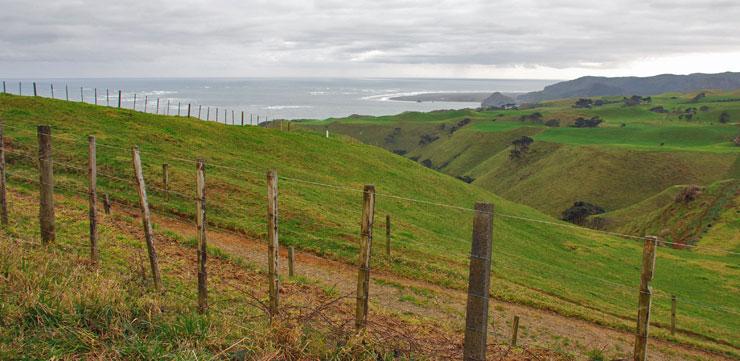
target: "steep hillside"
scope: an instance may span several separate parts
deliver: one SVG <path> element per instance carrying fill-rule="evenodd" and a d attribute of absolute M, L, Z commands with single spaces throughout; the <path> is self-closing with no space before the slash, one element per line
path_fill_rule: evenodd
<path fill-rule="evenodd" d="M 206 160 L 209 225 L 257 239 L 265 237 L 265 170 L 274 168 L 278 170 L 280 194 L 280 243 L 320 256 L 352 264 L 356 260 L 363 184 L 375 183 L 377 195 L 373 270 L 453 289 L 464 289 L 467 277 L 472 218 L 471 207 L 476 200 L 495 203 L 493 297 L 524 304 L 626 330 L 632 328 L 641 253 L 641 243 L 564 224 L 529 207 L 507 201 L 486 190 L 422 166 L 413 161 L 344 136 L 336 136 L 333 126 L 328 140 L 322 132 L 284 131 L 254 127 L 231 127 L 220 124 L 45 99 L 2 95 L 0 99 L 0 116 L 5 124 L 9 179 L 13 187 L 33 187 L 29 182 L 37 178 L 33 153 L 37 150 L 35 128 L 38 123 L 52 125 L 57 188 L 60 193 L 86 189 L 86 134 L 95 134 L 98 140 L 99 191 L 124 204 L 136 204 L 136 193 L 131 185 L 131 145 L 139 145 L 154 212 L 188 218 L 193 216 L 194 160 L 200 157 Z M 732 309 L 740 300 L 738 285 L 738 270 L 724 265 L 737 263 L 737 254 L 660 248 L 655 284 L 654 336 L 735 355 L 739 345 L 733 336 L 740 326 L 737 318 L 728 318 L 719 310 Z M 475 114 L 476 120 L 462 121 L 470 111 L 426 114 L 418 132 L 425 132 L 429 125 L 453 138 L 474 127 L 476 121 L 492 114 Z M 682 306 L 681 333 L 671 337 L 667 330 L 671 293 L 691 301 Z M 384 256 L 384 215 L 392 216 L 392 256 Z M 169 197 L 162 190 L 161 163 L 169 163 L 171 184 Z M 394 126 L 393 118 L 378 121 L 384 126 Z M 400 122 L 411 121 L 418 115 L 403 115 Z M 363 119 L 351 119 L 354 124 L 371 124 Z M 399 138 L 401 143 L 412 145 L 411 141 Z M 711 311 L 700 305 L 712 304 Z"/>
<path fill-rule="evenodd" d="M 716 237 L 718 242 L 709 242 L 716 246 L 740 253 L 740 249 L 733 249 L 737 244 L 737 237 L 740 237 L 740 230 L 737 226 L 737 220 L 724 219 L 726 215 L 732 218 L 732 213 L 737 211 L 740 204 L 740 180 L 734 179 L 713 183 L 705 187 L 691 185 L 673 186 L 658 194 L 643 201 L 626 208 L 613 212 L 602 214 L 594 217 L 606 223 L 610 229 L 631 234 L 657 234 L 669 241 L 689 245 L 695 245 L 711 229 L 716 226 L 728 228 L 727 237 Z"/>

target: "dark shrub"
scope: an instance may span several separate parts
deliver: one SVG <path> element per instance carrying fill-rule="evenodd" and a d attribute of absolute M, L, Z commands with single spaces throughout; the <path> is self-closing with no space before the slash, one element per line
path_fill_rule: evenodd
<path fill-rule="evenodd" d="M 603 120 L 597 116 L 588 119 L 580 117 L 576 119 L 573 125 L 574 127 L 579 128 L 590 128 L 597 127 L 601 122 L 602 124 Z"/>
<path fill-rule="evenodd" d="M 727 111 L 723 111 L 720 115 L 719 120 L 720 123 L 725 124 L 730 122 L 730 115 Z"/>
<path fill-rule="evenodd" d="M 543 119 L 543 117 L 541 113 L 537 112 L 528 115 L 524 115 L 520 116 L 519 120 L 523 122 L 527 121 L 530 122 L 538 123 L 542 123 Z"/>
<path fill-rule="evenodd" d="M 565 210 L 562 214 L 561 219 L 575 224 L 581 225 L 585 224 L 588 216 L 605 213 L 604 209 L 596 205 L 582 201 L 578 201 L 573 204 L 573 206 Z"/>
<path fill-rule="evenodd" d="M 593 104 L 593 100 L 592 100 L 588 98 L 581 98 L 577 100 L 573 107 L 576 108 L 591 108 Z"/>
<path fill-rule="evenodd" d="M 694 200 L 701 194 L 702 188 L 697 185 L 689 185 L 683 189 L 676 195 L 675 202 L 678 203 L 682 203 L 687 204 Z"/>
<path fill-rule="evenodd" d="M 474 180 L 475 179 L 471 177 L 466 175 L 462 175 L 464 176 L 457 176 L 457 179 L 459 179 L 467 183 L 472 183 Z"/>
<path fill-rule="evenodd" d="M 511 142 L 514 146 L 510 154 L 510 159 L 517 159 L 522 158 L 524 154 L 528 151 L 529 147 L 534 141 L 531 137 L 523 136 Z"/>
<path fill-rule="evenodd" d="M 420 137 L 420 140 L 418 144 L 422 146 L 427 145 L 439 139 L 439 136 L 431 134 L 425 134 Z"/>
<path fill-rule="evenodd" d="M 560 120 L 558 119 L 549 119 L 551 120 L 547 120 L 544 124 L 549 127 L 559 127 L 560 125 Z"/>

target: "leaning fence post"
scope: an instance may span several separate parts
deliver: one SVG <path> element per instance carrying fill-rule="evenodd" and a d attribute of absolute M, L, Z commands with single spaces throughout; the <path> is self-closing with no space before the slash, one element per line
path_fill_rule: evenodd
<path fill-rule="evenodd" d="M 54 99 L 54 89 L 53 84 L 50 84 L 51 98 Z"/>
<path fill-rule="evenodd" d="M 36 82 L 33 82 L 33 94 L 35 98 L 37 95 L 37 91 Z"/>
<path fill-rule="evenodd" d="M 268 274 L 269 282 L 270 314 L 271 318 L 278 314 L 279 302 L 279 280 L 278 276 L 279 264 L 279 248 L 278 225 L 278 179 L 276 170 L 270 170 L 267 174 L 268 198 Z"/>
<path fill-rule="evenodd" d="M 138 147 L 134 146 L 132 149 L 132 159 L 139 198 L 145 237 L 155 288 L 160 291 L 162 287 L 157 255 L 153 238 L 153 233 L 150 216 L 150 212 L 147 197 L 145 182 L 143 174 L 140 155 Z"/>
<path fill-rule="evenodd" d="M 98 237 L 97 226 L 97 195 L 96 187 L 97 177 L 96 154 L 96 138 L 91 135 L 88 138 L 88 167 L 89 189 L 89 219 L 90 253 L 91 261 L 96 265 L 99 261 Z"/>
<path fill-rule="evenodd" d="M 295 247 L 291 246 L 288 249 L 288 273 L 289 277 L 293 277 L 294 275 L 294 248 Z"/>
<path fill-rule="evenodd" d="M 672 295 L 671 298 L 671 335 L 675 335 L 676 325 L 676 315 L 677 303 L 677 299 L 675 295 Z"/>
<path fill-rule="evenodd" d="M 389 258 L 391 255 L 391 220 L 390 215 L 386 215 L 386 230 L 385 228 L 386 234 L 386 254 Z"/>
<path fill-rule="evenodd" d="M 53 168 L 51 144 L 51 128 L 47 125 L 41 125 L 37 128 L 39 147 L 39 162 L 40 184 L 40 208 L 39 212 L 40 226 L 42 242 L 46 244 L 55 240 L 55 224 L 54 201 L 54 191 Z"/>
<path fill-rule="evenodd" d="M 163 188 L 165 195 L 165 199 L 169 201 L 169 164 L 167 163 L 163 163 L 162 166 L 162 176 Z"/>
<path fill-rule="evenodd" d="M 207 289 L 207 273 L 206 269 L 207 253 L 206 224 L 207 226 L 206 215 L 205 173 L 205 164 L 203 159 L 198 159 L 196 166 L 196 220 L 197 234 L 198 282 L 198 309 L 199 313 L 204 313 L 208 310 Z"/>
<path fill-rule="evenodd" d="M 647 360 L 647 351 L 648 333 L 650 317 L 652 289 L 651 284 L 654 274 L 656 254 L 657 238 L 653 236 L 647 236 L 645 240 L 643 248 L 642 265 L 642 270 L 640 284 L 637 324 L 637 330 L 634 348 L 634 361 L 643 361 Z"/>
<path fill-rule="evenodd" d="M 103 202 L 104 207 L 104 211 L 106 215 L 110 215 L 111 211 L 111 204 L 110 200 L 109 195 L 108 193 L 105 193 L 104 198 L 104 204 Z"/>
<path fill-rule="evenodd" d="M 375 187 L 372 185 L 365 185 L 363 195 L 363 206 L 360 243 L 360 251 L 356 301 L 355 328 L 359 331 L 365 329 L 367 324 L 368 311 L 370 270 L 370 264 L 372 244 L 372 236 L 375 206 Z"/>
<path fill-rule="evenodd" d="M 4 131 L 4 122 L 0 121 L 0 221 L 4 226 L 8 224 L 7 194 L 6 183 L 5 158 L 4 137 L 3 133 Z"/>
<path fill-rule="evenodd" d="M 516 346 L 517 344 L 518 335 L 519 321 L 520 320 L 519 316 L 515 316 L 513 322 L 512 329 L 512 333 L 511 346 Z"/>
<path fill-rule="evenodd" d="M 489 203 L 476 203 L 473 229 L 470 262 L 467 305 L 466 312 L 466 327 L 464 343 L 464 361 L 482 361 L 486 359 L 488 314 L 492 248 L 493 216 L 493 205 Z"/>
<path fill-rule="evenodd" d="M 65 84 L 65 95 L 66 101 L 69 101 L 69 93 L 68 86 L 69 85 Z"/>

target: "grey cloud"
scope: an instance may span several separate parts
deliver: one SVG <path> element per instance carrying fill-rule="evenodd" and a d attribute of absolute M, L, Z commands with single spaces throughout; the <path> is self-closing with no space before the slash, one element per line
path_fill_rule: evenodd
<path fill-rule="evenodd" d="M 353 64 L 437 64 L 511 66 L 564 68 L 568 67 L 615 66 L 641 58 L 693 52 L 723 53 L 740 51 L 740 39 L 736 34 L 740 24 L 740 7 L 735 1 L 656 1 L 634 0 L 606 2 L 556 0 L 498 1 L 399 0 L 355 1 L 325 0 L 304 1 L 226 0 L 201 1 L 163 0 L 106 2 L 87 0 L 64 1 L 44 0 L 0 0 L 0 72 L 12 73 L 33 69 L 32 64 L 59 64 L 59 76 L 64 76 L 65 63 L 78 72 L 82 60 L 95 76 L 95 68 L 107 71 L 125 68 L 141 72 L 160 71 L 176 64 L 183 69 L 233 69 L 233 76 L 262 67 L 342 67 L 351 68 Z"/>

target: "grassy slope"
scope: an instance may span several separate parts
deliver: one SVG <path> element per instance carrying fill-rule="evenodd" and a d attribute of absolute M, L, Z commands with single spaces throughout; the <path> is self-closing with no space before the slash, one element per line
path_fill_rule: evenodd
<path fill-rule="evenodd" d="M 275 167 L 283 178 L 281 182 L 281 242 L 341 260 L 352 261 L 356 258 L 362 183 L 375 183 L 378 190 L 378 227 L 382 227 L 381 216 L 387 213 L 394 217 L 393 259 L 381 256 L 383 244 L 377 241 L 373 267 L 459 289 L 465 286 L 472 215 L 465 211 L 411 202 L 386 196 L 390 194 L 469 207 L 477 200 L 493 201 L 501 214 L 550 220 L 537 211 L 504 200 L 486 191 L 425 168 L 409 160 L 377 148 L 335 137 L 329 138 L 306 132 L 281 132 L 273 129 L 228 127 L 217 124 L 49 100 L 0 96 L 0 116 L 6 121 L 13 148 L 27 153 L 35 151 L 34 124 L 51 123 L 55 134 L 78 140 L 73 143 L 58 137 L 54 146 L 56 160 L 84 168 L 85 150 L 84 134 L 96 134 L 100 143 L 124 148 L 137 143 L 141 148 L 154 209 L 188 215 L 192 214 L 192 199 L 175 196 L 169 201 L 150 187 L 159 185 L 161 162 L 170 162 L 174 189 L 192 195 L 194 164 L 175 160 L 171 157 L 193 159 L 200 155 L 210 162 L 235 169 L 208 167 L 209 219 L 213 224 L 259 237 L 264 236 L 264 170 Z M 639 244 L 582 230 L 499 217 L 495 218 L 494 273 L 494 296 L 533 305 L 619 327 L 632 327 L 641 250 Z M 733 346 L 711 345 L 707 341 L 680 334 L 677 340 L 734 353 L 739 345 L 733 337 L 740 324 L 720 311 L 740 302 L 738 270 L 722 265 L 737 263 L 737 256 L 703 254 L 662 248 L 659 252 L 654 319 L 657 324 L 668 324 L 670 293 L 693 301 L 682 309 L 682 328 L 729 342 Z M 102 173 L 130 179 L 130 151 L 98 146 L 98 161 Z M 134 203 L 136 198 L 131 186 L 100 177 L 100 192 L 110 192 L 117 200 Z M 63 171 L 57 167 L 59 188 L 71 187 L 84 188 L 83 172 L 70 169 Z M 34 178 L 36 174 L 24 158 L 9 153 L 9 172 Z M 353 187 L 352 191 L 297 182 L 295 178 Z M 670 338 L 664 329 L 654 329 L 654 336 Z M 718 308 L 706 309 L 700 304 L 710 304 Z"/>
<path fill-rule="evenodd" d="M 730 139 L 740 134 L 737 124 L 717 124 L 720 112 L 727 111 L 734 123 L 740 119 L 740 93 L 711 93 L 699 102 L 690 101 L 695 94 L 670 94 L 654 97 L 652 103 L 631 107 L 618 103 L 587 109 L 574 109 L 572 100 L 548 102 L 537 108 L 516 110 L 435 112 L 433 116 L 421 113 L 406 113 L 398 116 L 395 123 L 392 117 L 358 117 L 320 122 L 308 122 L 308 126 L 320 125 L 390 150 L 403 149 L 408 157 L 422 161 L 429 160 L 433 168 L 455 176 L 467 176 L 477 179 L 475 183 L 508 199 L 527 204 L 555 216 L 577 200 L 587 200 L 613 211 L 634 204 L 675 184 L 699 183 L 705 185 L 718 180 L 740 177 L 738 158 L 740 148 L 732 146 Z M 535 138 L 531 153 L 519 162 L 507 159 L 511 141 L 523 135 Z M 560 119 L 564 126 L 556 129 L 519 121 L 519 116 L 540 112 L 544 119 Z M 578 116 L 585 117 L 600 116 L 606 121 L 598 128 L 582 129 L 565 126 Z M 452 134 L 440 128 L 444 124 L 452 124 L 466 117 L 474 120 L 471 124 Z M 706 111 L 699 110 L 691 121 L 678 119 L 680 109 L 708 107 Z M 418 139 L 425 134 L 435 134 L 440 139 L 422 146 Z M 661 105 L 671 113 L 655 113 L 648 109 Z M 388 138 L 396 127 L 395 136 Z"/>
<path fill-rule="evenodd" d="M 740 243 L 736 242 L 740 234 L 740 230 L 736 221 L 726 220 L 722 217 L 728 217 L 737 210 L 740 197 L 740 179 L 717 182 L 703 188 L 697 198 L 687 203 L 676 201 L 676 197 L 686 186 L 673 186 L 656 195 L 629 207 L 597 216 L 613 224 L 612 229 L 631 234 L 655 234 L 668 241 L 693 244 L 717 224 L 720 228 L 724 227 L 729 229 L 723 231 L 725 237 L 714 237 L 717 242 L 710 242 L 712 247 L 717 247 L 740 253 Z"/>
<path fill-rule="evenodd" d="M 100 214 L 99 233 L 101 264 L 93 267 L 88 258 L 89 249 L 84 243 L 88 226 L 85 196 L 56 196 L 57 235 L 56 242 L 48 246 L 26 243 L 37 234 L 37 190 L 31 185 L 15 185 L 10 193 L 11 223 L 0 234 L 2 281 L 0 285 L 0 358 L 4 360 L 69 359 L 129 360 L 292 359 L 369 360 L 391 359 L 394 350 L 405 346 L 395 341 L 367 339 L 365 344 L 345 337 L 351 333 L 338 333 L 322 322 L 299 320 L 294 312 L 284 312 L 271 326 L 266 314 L 255 300 L 266 303 L 267 283 L 260 267 L 209 247 L 208 271 L 210 311 L 204 315 L 197 313 L 195 248 L 196 242 L 155 224 L 157 250 L 166 293 L 153 290 L 146 264 L 139 223 L 116 205 L 111 216 Z M 315 310 L 332 301 L 336 307 L 324 308 L 326 317 L 343 318 L 352 311 L 350 302 L 336 302 L 336 291 L 302 277 L 285 278 L 281 285 L 281 300 L 283 309 Z M 434 329 L 438 336 L 450 331 L 420 320 L 374 310 L 373 318 L 379 328 L 369 331 L 379 333 L 391 323 L 393 328 Z M 412 359 L 428 359 L 412 352 Z"/>

